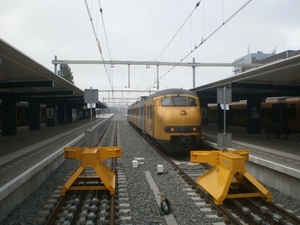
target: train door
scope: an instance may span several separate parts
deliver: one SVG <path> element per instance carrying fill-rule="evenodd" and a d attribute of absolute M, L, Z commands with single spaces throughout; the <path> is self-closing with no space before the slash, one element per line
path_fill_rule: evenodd
<path fill-rule="evenodd" d="M 144 122 L 143 120 L 143 125 L 144 129 L 143 129 L 145 132 L 146 128 L 146 118 L 147 114 L 146 116 L 147 111 L 146 108 L 146 103 L 144 106 L 143 114 Z"/>
<path fill-rule="evenodd" d="M 139 110 L 138 105 L 136 105 L 136 107 L 134 109 L 135 112 L 134 113 L 135 117 L 134 115 L 134 124 L 137 126 L 139 126 L 138 122 Z"/>
<path fill-rule="evenodd" d="M 146 106 L 146 114 L 145 125 L 145 129 L 146 133 L 152 137 L 153 135 L 153 101 L 151 100 L 149 101 L 147 101 Z"/>
<path fill-rule="evenodd" d="M 286 123 L 287 121 L 287 109 L 288 107 L 286 103 L 281 103 L 277 104 L 273 104 L 272 109 L 272 122 L 279 123 Z"/>
<path fill-rule="evenodd" d="M 159 125 L 158 116 L 157 116 L 161 108 L 161 104 L 160 103 L 161 99 L 159 98 L 154 99 L 156 98 L 153 99 L 152 116 L 151 114 L 152 118 L 152 137 L 156 138 L 157 135 L 159 131 Z"/>
<path fill-rule="evenodd" d="M 139 126 L 142 131 L 146 130 L 145 129 L 145 103 L 143 102 L 140 103 L 139 118 Z"/>
<path fill-rule="evenodd" d="M 300 123 L 300 117 L 298 112 L 300 112 L 299 105 L 299 100 L 292 100 L 290 101 L 289 102 L 287 112 L 287 117 L 290 129 L 295 131 L 299 131 Z"/>

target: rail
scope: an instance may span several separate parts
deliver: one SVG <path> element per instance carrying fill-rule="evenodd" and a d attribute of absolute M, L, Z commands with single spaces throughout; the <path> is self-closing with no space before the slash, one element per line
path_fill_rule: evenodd
<path fill-rule="evenodd" d="M 83 188 L 80 189 L 69 192 L 65 192 L 65 195 L 62 195 L 58 200 L 54 208 L 47 217 L 47 218 L 44 224 L 47 225 L 53 224 L 59 216 L 58 216 L 63 206 L 65 201 L 71 197 L 69 196 L 75 193 L 80 193 L 79 194 L 80 196 L 85 193 L 87 193 L 88 192 L 84 190 L 86 190 L 90 191 L 90 187 L 94 187 L 89 185 L 87 181 L 87 186 Z M 116 223 L 115 218 L 116 218 L 115 207 L 115 195 L 111 193 L 110 198 L 110 207 L 109 224 L 112 225 Z M 106 125 L 106 127 L 102 130 L 105 130 L 99 138 L 99 142 L 96 144 L 100 143 L 101 139 L 103 139 L 106 132 L 107 133 L 108 132 L 108 128 L 111 127 L 112 121 L 110 119 L 110 123 Z M 115 121 L 114 134 L 114 141 L 113 145 L 117 147 L 117 125 Z M 75 151 L 67 151 L 67 152 L 73 159 L 75 156 L 76 160 L 80 155 L 77 150 L 75 155 Z M 84 219 L 84 217 L 78 213 L 80 207 L 76 207 L 79 208 L 75 210 L 73 219 L 78 218 Z M 113 156 L 111 165 L 112 169 L 112 173 L 115 173 L 116 157 L 115 159 Z M 98 180 L 97 182 L 93 181 L 95 185 L 94 186 L 95 187 L 99 187 L 101 186 L 103 181 L 100 180 L 100 183 Z M 81 201 L 77 205 L 83 205 L 86 204 L 81 202 L 84 201 L 84 199 L 80 197 L 76 197 Z M 100 191 L 96 188 L 94 193 L 98 193 L 97 195 L 101 195 L 99 193 L 104 193 L 102 192 L 98 192 Z M 89 174 L 89 168 L 88 167 L 86 171 L 84 169 L 85 173 Z M 106 148 L 118 148 L 116 147 L 103 147 Z M 80 177 L 79 181 L 77 182 L 81 182 L 82 178 Z M 103 153 L 100 158 L 102 157 L 103 159 Z M 100 199 L 102 198 L 98 197 L 96 198 Z M 74 202 L 76 201 L 75 199 Z"/>

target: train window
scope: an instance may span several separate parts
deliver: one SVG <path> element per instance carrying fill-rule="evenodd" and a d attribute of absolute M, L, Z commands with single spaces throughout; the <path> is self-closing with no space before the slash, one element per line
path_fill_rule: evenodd
<path fill-rule="evenodd" d="M 229 110 L 231 111 L 231 115 L 234 116 L 235 116 L 236 110 L 234 109 Z"/>
<path fill-rule="evenodd" d="M 246 116 L 246 109 L 242 109 L 242 114 L 240 115 L 245 116 Z"/>
<path fill-rule="evenodd" d="M 188 106 L 196 106 L 196 100 L 193 98 L 188 97 Z"/>
<path fill-rule="evenodd" d="M 261 118 L 265 118 L 266 114 L 266 109 L 261 109 L 260 114 L 261 114 Z"/>
<path fill-rule="evenodd" d="M 215 110 L 210 109 L 209 111 L 209 115 L 212 116 L 213 116 L 217 115 L 217 111 Z"/>
<path fill-rule="evenodd" d="M 139 109 L 139 115 L 140 117 L 144 117 L 144 106 L 141 106 Z"/>
<path fill-rule="evenodd" d="M 194 98 L 183 96 L 172 96 L 171 98 L 167 97 L 162 98 L 161 101 L 162 106 L 193 106 L 197 106 L 196 101 L 196 99 Z"/>
<path fill-rule="evenodd" d="M 169 97 L 165 97 L 161 99 L 161 105 L 164 106 L 171 106 L 171 101 Z"/>
<path fill-rule="evenodd" d="M 272 108 L 268 108 L 267 111 L 267 118 L 271 118 L 272 112 Z"/>
<path fill-rule="evenodd" d="M 297 112 L 296 108 L 288 108 L 288 119 L 295 119 L 297 114 Z"/>
<path fill-rule="evenodd" d="M 153 119 L 152 114 L 153 116 L 153 107 L 154 106 L 150 105 L 150 119 Z"/>
<path fill-rule="evenodd" d="M 147 114 L 146 118 L 148 119 L 149 117 L 149 106 L 148 104 L 146 108 Z"/>
<path fill-rule="evenodd" d="M 172 106 L 185 106 L 189 105 L 187 103 L 187 98 L 184 96 L 173 96 L 175 97 L 171 97 L 172 101 Z"/>

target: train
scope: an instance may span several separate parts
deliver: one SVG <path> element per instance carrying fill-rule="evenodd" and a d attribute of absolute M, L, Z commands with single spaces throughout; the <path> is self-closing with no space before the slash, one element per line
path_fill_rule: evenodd
<path fill-rule="evenodd" d="M 24 126 L 29 124 L 29 103 L 27 102 L 18 102 L 17 105 L 17 126 Z M 46 108 L 45 104 L 40 106 L 41 110 L 41 116 L 40 121 L 41 119 L 41 123 L 46 122 Z M 2 102 L 0 99 L 0 128 L 2 128 Z"/>
<path fill-rule="evenodd" d="M 166 153 L 185 153 L 195 149 L 199 149 L 203 140 L 202 129 L 202 120 L 200 102 L 199 97 L 193 92 L 183 89 L 172 88 L 172 89 L 161 90 L 147 97 L 141 97 L 141 99 L 128 107 L 127 112 L 127 120 L 144 134 L 161 145 Z"/>
<path fill-rule="evenodd" d="M 261 123 L 261 128 L 266 129 L 271 123 L 278 122 L 283 123 L 287 123 L 290 131 L 300 132 L 300 97 L 275 97 L 273 98 L 268 98 L 261 102 L 261 109 L 260 113 Z M 247 101 L 241 101 L 239 102 L 233 102 L 229 104 L 229 109 L 227 120 L 228 118 L 229 125 L 242 126 L 247 126 Z M 217 123 L 218 119 L 218 104 L 208 104 L 208 122 L 213 123 Z"/>
<path fill-rule="evenodd" d="M 29 124 L 29 103 L 25 101 L 19 101 L 21 102 L 17 102 L 17 126 L 25 126 Z M 89 118 L 89 110 L 84 110 L 72 109 L 72 118 L 71 118 L 68 120 L 65 121 L 68 122 L 84 119 L 82 118 Z M 40 106 L 40 110 L 41 116 L 40 121 L 41 123 L 45 123 L 46 121 L 46 106 L 45 104 L 41 104 Z M 2 102 L 0 98 L 0 130 L 2 127 Z"/>

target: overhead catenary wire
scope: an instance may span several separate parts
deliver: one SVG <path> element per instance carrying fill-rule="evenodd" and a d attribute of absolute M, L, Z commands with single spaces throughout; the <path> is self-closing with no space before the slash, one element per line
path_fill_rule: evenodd
<path fill-rule="evenodd" d="M 247 2 L 241 7 L 233 14 L 225 21 L 216 29 L 206 38 L 201 41 L 203 42 L 200 42 L 196 47 L 195 45 L 195 49 L 192 51 L 194 51 L 199 47 L 206 41 L 211 37 L 219 30 L 227 23 L 242 10 L 245 6 L 249 4 L 252 0 L 250 0 Z M 189 54 L 190 55 L 192 52 Z"/>
<path fill-rule="evenodd" d="M 103 62 L 104 62 L 104 58 L 103 56 L 101 47 L 100 42 L 97 35 L 93 21 L 90 10 L 89 9 L 87 2 L 87 0 L 85 0 L 85 3 L 86 7 L 89 17 L 92 27 L 94 35 L 96 40 L 97 46 Z M 105 69 L 108 80 L 113 91 L 113 85 L 111 79 L 110 75 L 109 77 L 109 72 L 108 72 L 106 64 L 105 63 L 103 64 Z M 102 11 L 101 7 L 100 8 Z"/>
<path fill-rule="evenodd" d="M 108 52 L 109 56 L 109 58 L 112 62 L 111 52 L 110 51 L 108 39 L 107 35 L 106 28 L 104 21 L 103 11 L 100 0 L 98 0 L 100 8 L 99 9 L 101 16 L 102 20 L 102 24 L 104 31 L 105 38 Z"/>
<path fill-rule="evenodd" d="M 175 68 L 184 60 L 203 44 L 227 23 L 247 5 L 253 0 L 250 0 L 246 3 L 231 16 L 225 21 L 224 22 L 224 11 L 223 13 L 223 19 L 222 24 L 218 27 L 206 38 L 205 39 L 205 34 L 202 38 L 202 39 L 198 45 L 195 44 L 194 49 L 191 45 L 191 50 L 188 54 L 183 57 L 182 56 L 182 52 L 180 56 L 181 60 L 161 76 L 157 78 L 155 82 L 154 82 L 142 92 L 141 93 L 147 92 L 158 80 L 160 80 L 168 74 Z M 201 0 L 200 0 L 193 9 L 192 11 L 187 18 L 176 32 L 175 34 L 165 47 L 155 59 L 154 62 L 161 56 L 174 40 L 180 31 L 182 32 L 183 27 L 190 18 L 196 9 L 197 9 L 201 2 Z M 93 22 L 93 20 L 86 0 L 85 1 L 86 6 L 90 19 L 90 20 L 93 30 L 97 43 L 97 45 L 103 61 L 104 61 L 104 59 L 102 51 Z M 98 0 L 100 6 L 99 10 L 101 14 L 103 26 L 106 31 L 103 16 L 103 12 L 100 0 Z M 108 79 L 112 89 L 113 91 L 112 77 L 110 77 L 105 64 L 104 65 Z M 105 31 L 105 35 L 107 47 L 108 49 L 110 59 L 112 57 L 111 56 L 108 43 L 108 39 Z M 142 79 L 142 81 L 145 76 L 146 74 L 146 70 Z M 224 5 L 222 5 L 223 9 L 223 12 L 224 10 Z M 203 16 L 203 20 L 205 21 L 205 19 Z M 140 81 L 139 86 L 141 82 L 141 81 Z M 224 4 L 224 2 L 221 3 Z M 205 22 L 204 25 L 205 27 Z"/>
<path fill-rule="evenodd" d="M 226 20 L 225 21 L 223 20 L 220 26 L 215 29 L 207 38 L 203 38 L 199 44 L 194 46 L 196 47 L 190 52 L 186 55 L 178 62 L 166 72 L 161 76 L 158 79 L 160 80 L 173 70 L 176 67 L 184 60 L 189 56 L 196 50 L 201 46 L 209 39 L 218 31 L 223 27 L 243 9 L 253 0 L 249 0 L 236 11 Z M 152 86 L 156 83 L 154 82 L 147 88 L 146 88 L 144 92 L 141 92 L 141 94 L 145 92 Z"/>
<path fill-rule="evenodd" d="M 180 31 L 181 31 L 183 27 L 192 15 L 196 9 L 197 9 L 201 2 L 201 0 L 198 2 L 197 3 L 195 7 L 183 23 L 171 39 L 168 43 L 164 48 L 158 55 L 155 59 L 154 61 L 156 61 L 161 55 L 168 47 L 170 44 L 175 38 L 179 32 Z"/>
<path fill-rule="evenodd" d="M 197 9 L 201 2 L 201 1 L 202 0 L 198 1 L 193 9 L 189 15 L 185 20 L 178 30 L 176 32 L 168 43 L 158 55 L 153 61 L 153 62 L 157 61 L 157 60 L 166 50 L 170 45 L 171 43 L 182 29 L 186 23 L 193 14 L 196 9 Z M 146 71 L 145 71 L 136 88 L 137 89 L 141 83 L 144 78 L 146 74 Z M 149 88 L 150 86 L 150 88 L 156 83 L 153 83 L 153 84 L 149 86 L 145 91 L 147 91 Z M 175 46 L 175 43 L 174 44 Z"/>

